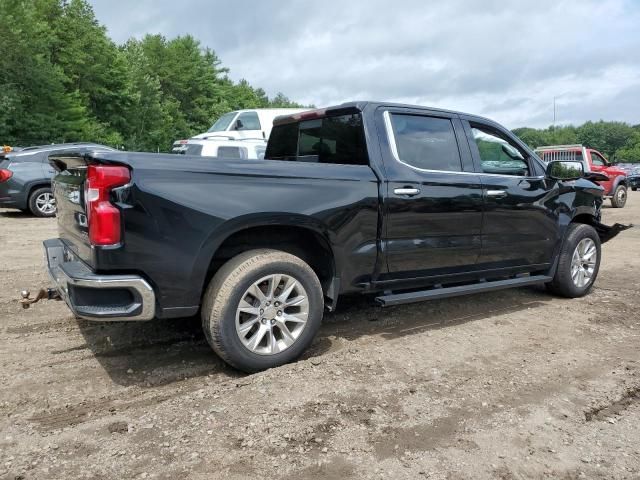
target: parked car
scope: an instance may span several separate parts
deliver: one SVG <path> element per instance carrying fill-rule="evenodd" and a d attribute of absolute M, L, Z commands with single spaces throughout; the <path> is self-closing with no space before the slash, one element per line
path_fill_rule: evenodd
<path fill-rule="evenodd" d="M 588 294 L 596 279 L 601 261 L 601 245 L 627 226 L 606 226 L 600 223 L 604 189 L 583 176 L 584 164 L 574 161 L 551 161 L 546 165 L 523 143 L 499 124 L 481 117 L 437 109 L 361 101 L 279 118 L 274 125 L 264 160 L 207 159 L 188 155 L 178 163 L 173 155 L 109 152 L 53 155 L 50 161 L 59 172 L 52 181 L 58 206 L 59 237 L 44 242 L 49 271 L 56 286 L 46 296 L 63 298 L 76 316 L 92 320 L 140 320 L 190 316 L 200 312 L 205 335 L 214 351 L 230 364 L 249 373 L 293 361 L 309 346 L 320 325 L 324 309 L 335 310 L 340 296 L 349 293 L 374 293 L 382 306 L 544 283 L 551 292 L 570 298 Z"/>
<path fill-rule="evenodd" d="M 212 126 L 207 132 L 192 137 L 192 139 L 220 139 L 224 140 L 245 139 L 258 139 L 267 140 L 271 132 L 274 119 L 280 116 L 293 114 L 308 110 L 309 109 L 283 108 L 281 109 L 248 109 L 229 112 L 221 116 Z M 174 141 L 172 153 L 182 153 L 186 147 L 188 139 Z"/>
<path fill-rule="evenodd" d="M 640 167 L 635 167 L 628 175 L 628 180 L 630 188 L 634 191 L 636 191 L 640 186 Z"/>
<path fill-rule="evenodd" d="M 180 154 L 190 155 L 227 158 L 248 159 L 263 159 L 265 154 L 267 142 L 261 139 L 225 140 L 218 139 L 214 140 L 204 139 L 190 139 L 185 145 L 185 147 Z"/>
<path fill-rule="evenodd" d="M 56 214 L 56 203 L 51 188 L 51 179 L 56 171 L 48 162 L 48 155 L 67 151 L 83 154 L 91 151 L 98 150 L 114 151 L 114 149 L 101 145 L 89 143 L 67 143 L 30 147 L 14 152 L 0 153 L 0 207 L 19 209 L 40 217 L 50 217 Z"/>
<path fill-rule="evenodd" d="M 535 151 L 543 161 L 547 162 L 555 160 L 569 160 L 582 162 L 586 171 L 591 171 L 600 173 L 605 175 L 608 179 L 597 182 L 605 189 L 605 198 L 610 198 L 613 208 L 622 208 L 626 204 L 627 196 L 627 190 L 629 186 L 625 170 L 608 162 L 604 155 L 594 149 L 588 148 L 582 145 L 556 145 L 554 146 L 546 146 L 537 148 Z"/>

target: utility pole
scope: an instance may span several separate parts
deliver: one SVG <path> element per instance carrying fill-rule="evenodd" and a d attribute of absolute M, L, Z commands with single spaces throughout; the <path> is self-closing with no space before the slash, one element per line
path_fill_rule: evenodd
<path fill-rule="evenodd" d="M 555 129 L 556 119 L 556 96 L 554 96 L 553 99 L 553 126 Z"/>

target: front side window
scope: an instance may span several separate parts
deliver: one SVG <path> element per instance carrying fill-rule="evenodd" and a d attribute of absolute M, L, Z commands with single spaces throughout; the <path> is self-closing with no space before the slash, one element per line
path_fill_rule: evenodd
<path fill-rule="evenodd" d="M 237 114 L 237 112 L 230 112 L 221 116 L 212 126 L 207 132 L 209 133 L 214 132 L 226 131 L 230 124 Z"/>
<path fill-rule="evenodd" d="M 239 115 L 235 122 L 234 130 L 242 131 L 245 130 L 261 130 L 260 122 L 258 116 L 256 112 L 244 112 Z"/>
<path fill-rule="evenodd" d="M 496 132 L 484 127 L 472 126 L 472 132 L 479 153 L 481 164 L 482 173 L 521 176 L 528 176 L 530 171 L 528 164 L 519 148 L 512 144 Z"/>
<path fill-rule="evenodd" d="M 451 119 L 405 114 L 391 114 L 390 118 L 398 156 L 400 161 L 413 167 L 426 170 L 452 171 L 457 172 L 462 171 L 461 159 Z"/>
<path fill-rule="evenodd" d="M 605 166 L 606 164 L 605 160 L 599 155 L 594 152 L 591 152 L 591 157 L 593 166 L 594 165 L 601 166 Z"/>
<path fill-rule="evenodd" d="M 270 160 L 293 160 L 311 162 L 350 165 L 368 165 L 361 114 L 349 114 L 339 116 L 319 118 L 300 122 L 273 126 L 265 157 Z"/>

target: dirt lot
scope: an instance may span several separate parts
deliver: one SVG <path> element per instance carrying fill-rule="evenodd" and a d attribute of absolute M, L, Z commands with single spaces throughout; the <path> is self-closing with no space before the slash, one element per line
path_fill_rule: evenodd
<path fill-rule="evenodd" d="M 47 286 L 40 241 L 55 236 L 55 220 L 32 218 L 18 212 L 0 210 L 0 432 L 0 478 L 19 479 L 122 478 L 212 479 L 277 478 L 303 479 L 388 478 L 640 478 L 640 227 L 627 231 L 604 246 L 604 258 L 597 284 L 590 296 L 575 300 L 553 298 L 540 289 L 528 288 L 384 309 L 375 308 L 369 299 L 349 299 L 336 314 L 326 314 L 324 327 L 306 358 L 294 364 L 247 377 L 223 365 L 207 346 L 196 319 L 139 323 L 100 324 L 75 320 L 62 302 L 41 303 L 24 312 L 16 300 L 20 289 Z M 605 209 L 605 222 L 640 223 L 640 193 L 632 192 L 625 210 Z"/>

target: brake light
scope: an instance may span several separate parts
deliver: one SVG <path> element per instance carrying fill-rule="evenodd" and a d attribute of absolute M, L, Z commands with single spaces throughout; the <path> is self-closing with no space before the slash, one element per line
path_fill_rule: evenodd
<path fill-rule="evenodd" d="M 13 173 L 11 170 L 5 169 L 0 169 L 0 183 L 3 182 L 7 181 L 8 179 L 12 177 Z"/>
<path fill-rule="evenodd" d="M 130 174 L 128 169 L 123 166 L 91 165 L 87 168 L 86 193 L 85 198 L 88 221 L 89 239 L 92 245 L 104 246 L 118 244 L 121 240 L 121 221 L 120 210 L 110 202 L 109 196 L 112 189 L 125 185 L 130 181 Z"/>

